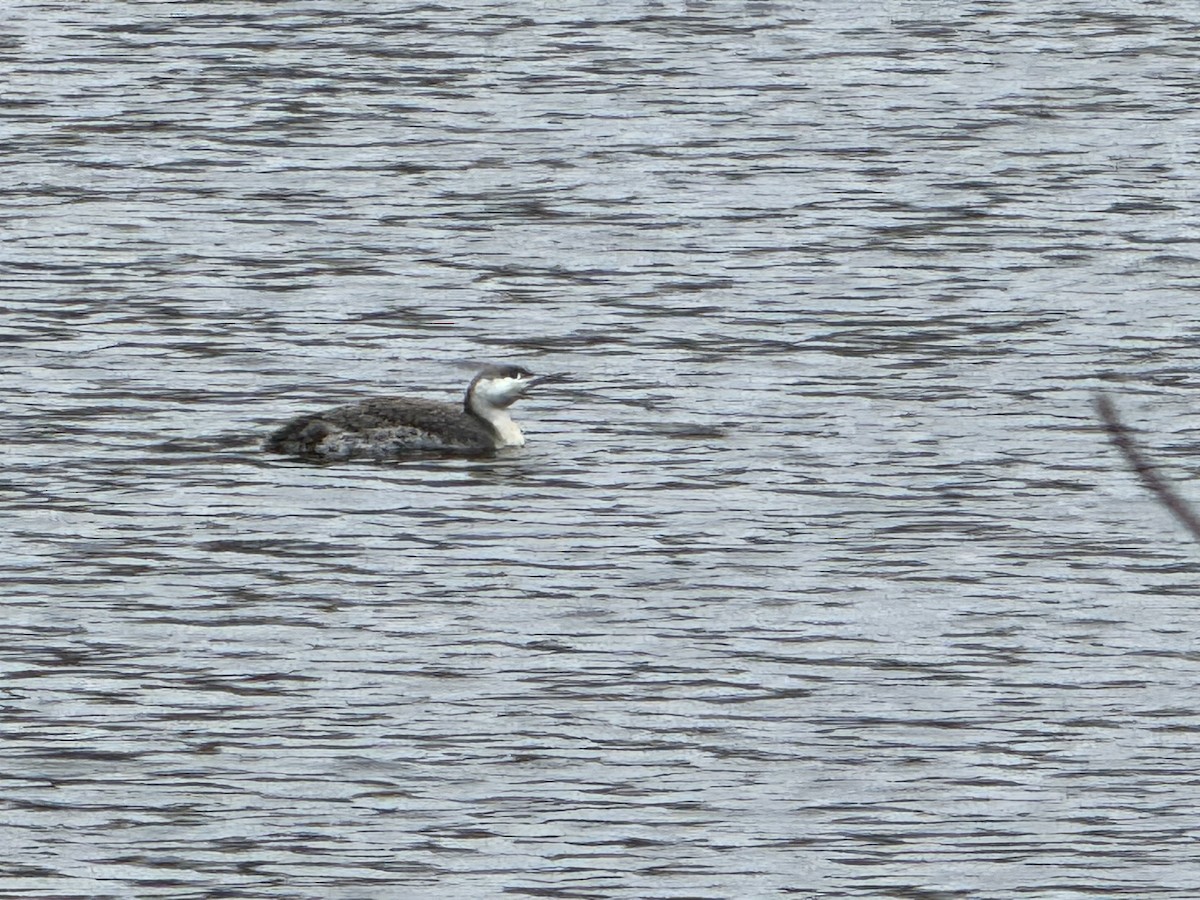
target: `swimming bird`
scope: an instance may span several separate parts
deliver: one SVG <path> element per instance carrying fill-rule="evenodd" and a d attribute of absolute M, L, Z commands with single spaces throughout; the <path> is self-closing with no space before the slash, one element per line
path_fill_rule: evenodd
<path fill-rule="evenodd" d="M 263 445 L 269 451 L 315 460 L 330 461 L 362 457 L 385 459 L 421 454 L 468 456 L 490 455 L 500 448 L 523 446 L 525 442 L 521 428 L 512 420 L 508 408 L 535 385 L 563 379 L 561 375 L 538 376 L 518 365 L 487 366 L 468 385 L 462 406 L 406 397 L 376 398 L 314 414 L 298 416 L 274 432 Z"/>

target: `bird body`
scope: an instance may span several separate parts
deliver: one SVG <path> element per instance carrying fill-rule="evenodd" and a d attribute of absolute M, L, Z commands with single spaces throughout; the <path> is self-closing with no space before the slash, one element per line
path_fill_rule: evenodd
<path fill-rule="evenodd" d="M 561 376 L 536 376 L 517 365 L 484 368 L 469 384 L 462 406 L 401 396 L 376 398 L 293 419 L 271 435 L 264 444 L 266 450 L 298 457 L 327 461 L 364 457 L 382 459 L 424 454 L 475 456 L 492 454 L 499 448 L 524 445 L 524 434 L 508 413 L 508 407 L 535 384 L 556 380 Z"/>

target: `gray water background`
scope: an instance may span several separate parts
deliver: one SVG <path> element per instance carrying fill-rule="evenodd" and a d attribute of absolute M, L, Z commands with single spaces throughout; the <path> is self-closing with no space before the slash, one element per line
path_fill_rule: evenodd
<path fill-rule="evenodd" d="M 0 896 L 27 898 L 777 897 L 1043 898 L 1200 896 L 1200 551 L 1141 490 L 1095 427 L 1093 392 L 1110 391 L 1151 452 L 1196 500 L 1200 8 L 1173 2 L 706 2 L 325 4 L 277 3 L 9 3 L 0 27 L 0 218 L 2 222 L 3 640 L 0 646 Z M 291 414 L 383 393 L 455 398 L 477 364 L 494 359 L 574 374 L 570 385 L 519 404 L 529 446 L 491 460 L 309 466 L 260 454 L 260 437 Z"/>

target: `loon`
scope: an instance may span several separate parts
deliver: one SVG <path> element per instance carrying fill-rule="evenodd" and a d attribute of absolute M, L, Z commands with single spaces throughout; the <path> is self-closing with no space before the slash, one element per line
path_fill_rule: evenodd
<path fill-rule="evenodd" d="M 265 442 L 264 450 L 314 460 L 331 461 L 362 457 L 385 459 L 424 454 L 467 456 L 489 455 L 501 448 L 525 445 L 522 429 L 511 419 L 507 408 L 535 385 L 564 379 L 562 375 L 537 376 L 519 365 L 489 366 L 478 373 L 468 386 L 462 406 L 400 396 L 376 398 L 293 419 L 273 433 Z"/>

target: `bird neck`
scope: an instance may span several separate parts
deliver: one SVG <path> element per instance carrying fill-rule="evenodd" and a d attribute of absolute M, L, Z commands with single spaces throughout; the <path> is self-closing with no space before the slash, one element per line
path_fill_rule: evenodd
<path fill-rule="evenodd" d="M 509 446 L 523 446 L 525 442 L 523 433 L 520 428 L 513 420 L 506 409 L 496 407 L 469 395 L 465 404 L 467 413 L 482 421 L 493 434 L 497 448 Z"/>

